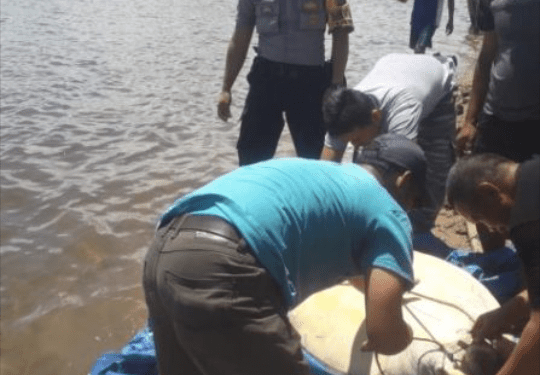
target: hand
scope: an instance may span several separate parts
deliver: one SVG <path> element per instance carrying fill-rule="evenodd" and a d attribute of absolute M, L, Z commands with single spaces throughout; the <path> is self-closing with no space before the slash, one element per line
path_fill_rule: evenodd
<path fill-rule="evenodd" d="M 411 326 L 402 321 L 399 328 L 391 332 L 391 335 L 382 342 L 378 343 L 369 339 L 362 344 L 360 350 L 364 352 L 375 352 L 387 355 L 394 355 L 406 349 L 411 343 L 413 339 L 413 332 Z"/>
<path fill-rule="evenodd" d="M 456 151 L 459 156 L 463 156 L 465 154 L 469 151 L 471 151 L 474 140 L 476 136 L 476 127 L 472 123 L 465 121 L 462 125 L 458 130 L 456 136 Z"/>
<path fill-rule="evenodd" d="M 333 93 L 337 91 L 338 90 L 347 88 L 342 84 L 336 84 L 332 83 L 326 88 L 323 94 L 323 103 L 327 101 Z"/>
<path fill-rule="evenodd" d="M 498 338 L 503 334 L 511 331 L 511 326 L 506 322 L 508 321 L 506 312 L 504 308 L 499 308 L 483 314 L 477 319 L 472 328 L 471 331 L 473 342 L 478 343 L 482 342 L 486 339 L 492 340 Z"/>
<path fill-rule="evenodd" d="M 454 20 L 450 20 L 450 22 L 449 20 L 446 26 L 446 35 L 448 35 L 452 34 L 454 28 L 453 21 Z"/>
<path fill-rule="evenodd" d="M 222 91 L 219 96 L 218 101 L 218 115 L 221 120 L 226 121 L 230 118 L 231 118 L 230 106 L 232 101 L 232 97 L 230 93 L 231 92 Z"/>

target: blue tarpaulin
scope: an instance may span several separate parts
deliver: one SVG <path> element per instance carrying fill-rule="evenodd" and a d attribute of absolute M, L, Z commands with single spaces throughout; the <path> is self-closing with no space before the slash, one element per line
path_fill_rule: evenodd
<path fill-rule="evenodd" d="M 507 247 L 502 247 L 485 254 L 472 252 L 458 249 L 453 251 L 447 256 L 446 260 L 455 265 L 464 269 L 485 285 L 501 304 L 505 302 L 519 292 L 525 287 L 521 261 L 514 249 Z"/>
<path fill-rule="evenodd" d="M 155 349 L 153 334 L 149 326 L 147 326 L 137 333 L 119 353 L 107 353 L 102 355 L 96 362 L 89 375 L 158 375 L 157 368 Z"/>

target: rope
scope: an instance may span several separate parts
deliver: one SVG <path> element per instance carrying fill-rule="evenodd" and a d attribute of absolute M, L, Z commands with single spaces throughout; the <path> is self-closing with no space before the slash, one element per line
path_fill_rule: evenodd
<path fill-rule="evenodd" d="M 403 305 L 411 315 L 423 329 L 431 338 L 412 337 L 412 340 L 422 341 L 434 343 L 438 346 L 438 349 L 429 350 L 420 357 L 418 361 L 417 367 L 419 367 L 420 362 L 423 356 L 431 352 L 440 351 L 445 355 L 444 359 L 448 358 L 451 362 L 458 362 L 454 357 L 454 353 L 449 352 L 442 343 L 441 343 L 433 336 L 429 330 L 421 321 L 411 310 L 407 305 Z M 409 291 L 408 293 L 418 296 L 422 298 L 448 306 L 453 308 L 459 311 L 465 315 L 473 322 L 476 320 L 467 312 L 460 307 L 456 305 L 446 301 L 431 297 L 425 295 L 417 292 Z M 382 368 L 379 360 L 378 353 L 375 353 L 375 358 L 378 369 L 381 375 L 386 375 Z"/>
<path fill-rule="evenodd" d="M 432 352 L 441 351 L 445 355 L 443 359 L 449 358 L 453 362 L 460 362 L 454 358 L 454 354 L 458 352 L 452 353 L 445 349 L 444 345 L 443 345 L 436 340 L 425 338 L 417 337 L 413 337 L 412 340 L 430 342 L 435 344 L 439 347 L 436 349 L 429 350 L 422 354 L 418 360 L 417 368 L 419 368 L 422 357 Z M 386 375 L 380 363 L 379 358 L 379 354 L 375 352 L 375 358 L 378 369 L 380 375 Z M 463 348 L 458 351 L 464 350 Z"/>
<path fill-rule="evenodd" d="M 427 327 L 422 323 L 420 319 L 416 317 L 416 316 L 411 310 L 408 306 L 404 305 L 405 308 L 412 316 L 417 322 L 431 338 L 431 340 L 438 344 L 440 346 L 442 346 L 431 333 Z"/>
<path fill-rule="evenodd" d="M 465 315 L 474 323 L 475 319 L 467 312 L 460 307 L 456 305 L 446 301 L 431 297 L 424 295 L 424 294 L 412 291 L 408 291 L 408 293 L 433 301 L 453 308 L 461 312 Z"/>

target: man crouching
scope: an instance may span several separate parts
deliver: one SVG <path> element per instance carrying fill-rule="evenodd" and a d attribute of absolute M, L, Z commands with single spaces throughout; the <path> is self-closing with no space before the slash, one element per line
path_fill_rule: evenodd
<path fill-rule="evenodd" d="M 375 139 L 365 158 L 359 158 L 360 165 L 294 158 L 275 159 L 238 168 L 177 200 L 160 219 L 156 238 L 145 260 L 144 289 L 156 345 L 159 373 L 163 375 L 178 374 L 254 375 L 310 374 L 309 366 L 302 353 L 300 338 L 287 317 L 287 312 L 313 293 L 341 282 L 345 278 L 364 275 L 366 280 L 366 315 L 368 339 L 361 350 L 393 355 L 404 350 L 412 341 L 412 334 L 402 315 L 402 294 L 413 286 L 411 225 L 404 209 L 412 208 L 422 199 L 426 162 L 423 152 L 415 143 L 400 136 L 387 134 Z"/>
<path fill-rule="evenodd" d="M 540 373 L 540 158 L 537 154 L 531 159 L 522 163 L 518 163 L 498 155 L 486 153 L 462 159 L 453 166 L 449 174 L 447 184 L 447 203 L 470 222 L 483 224 L 492 230 L 507 234 L 515 246 L 518 254 L 523 262 L 527 285 L 527 289 L 504 304 L 498 309 L 480 316 L 473 327 L 472 334 L 475 341 L 482 342 L 486 339 L 497 340 L 501 338 L 501 334 L 520 332 L 521 338 L 497 375 L 517 374 L 522 375 L 536 375 Z"/>

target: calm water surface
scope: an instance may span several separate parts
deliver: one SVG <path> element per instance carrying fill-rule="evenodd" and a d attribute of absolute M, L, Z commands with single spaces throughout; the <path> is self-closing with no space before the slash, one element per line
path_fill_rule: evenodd
<path fill-rule="evenodd" d="M 159 214 L 177 197 L 238 166 L 235 146 L 241 110 L 247 87 L 245 77 L 253 55 L 252 50 L 233 90 L 233 120 L 223 124 L 216 116 L 215 100 L 220 90 L 226 47 L 233 30 L 236 1 L 201 0 L 195 3 L 182 0 L 1 0 L 1 139 L 1 234 L 1 346 L 0 369 L 1 375 L 37 374 L 86 374 L 99 353 L 120 348 L 145 323 L 146 313 L 141 286 L 142 260 Z M 351 48 L 347 75 L 351 86 L 359 81 L 379 57 L 391 52 L 407 52 L 412 2 L 351 0 L 356 30 L 351 36 Z M 436 50 L 465 58 L 471 49 L 467 40 L 468 22 L 465 0 L 456 1 L 455 32 L 449 37 L 445 36 L 446 11 L 433 43 Z M 289 135 L 285 132 L 277 155 L 294 155 Z"/>

